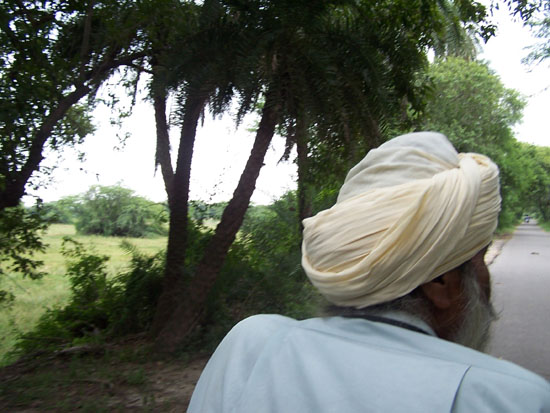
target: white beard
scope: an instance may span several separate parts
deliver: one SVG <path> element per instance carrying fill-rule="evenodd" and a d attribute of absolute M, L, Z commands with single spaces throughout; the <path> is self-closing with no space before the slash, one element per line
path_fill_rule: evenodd
<path fill-rule="evenodd" d="M 486 300 L 477 281 L 476 277 L 466 276 L 464 283 L 464 293 L 466 300 L 463 319 L 459 328 L 450 338 L 450 340 L 457 343 L 474 349 L 480 351 L 485 351 L 490 339 L 490 329 L 492 322 L 498 318 L 491 302 Z"/>

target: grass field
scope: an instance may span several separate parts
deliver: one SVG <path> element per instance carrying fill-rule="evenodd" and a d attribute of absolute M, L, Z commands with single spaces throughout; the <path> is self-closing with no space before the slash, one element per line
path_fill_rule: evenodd
<path fill-rule="evenodd" d="M 77 235 L 73 225 L 53 224 L 42 238 L 48 246 L 45 253 L 36 256 L 46 264 L 41 269 L 49 275 L 39 280 L 23 279 L 19 274 L 8 274 L 0 278 L 0 289 L 7 290 L 16 296 L 12 306 L 8 308 L 0 307 L 0 365 L 10 362 L 5 356 L 12 347 L 19 332 L 29 331 L 46 309 L 62 305 L 67 301 L 70 292 L 68 279 L 64 276 L 65 272 L 65 258 L 61 253 L 61 248 L 63 237 L 68 236 L 94 249 L 97 253 L 109 256 L 108 267 L 110 273 L 115 274 L 125 268 L 130 259 L 130 255 L 119 246 L 123 238 L 110 237 Z M 164 248 L 166 244 L 166 238 L 130 238 L 126 239 L 144 253 L 153 254 Z"/>

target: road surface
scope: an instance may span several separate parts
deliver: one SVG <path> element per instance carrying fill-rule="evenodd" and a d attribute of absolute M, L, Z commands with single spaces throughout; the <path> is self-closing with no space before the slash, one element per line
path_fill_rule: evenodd
<path fill-rule="evenodd" d="M 537 373 L 550 380 L 550 233 L 546 233 L 532 221 L 518 227 L 513 236 L 504 246 L 500 254 L 490 267 L 492 279 L 492 292 L 493 302 L 500 317 L 493 325 L 493 335 L 488 351 L 491 355 L 513 362 Z"/>

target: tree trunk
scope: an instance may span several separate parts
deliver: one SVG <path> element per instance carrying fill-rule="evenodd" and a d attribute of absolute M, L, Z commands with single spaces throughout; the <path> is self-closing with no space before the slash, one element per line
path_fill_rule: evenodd
<path fill-rule="evenodd" d="M 262 116 L 251 153 L 232 198 L 223 212 L 221 220 L 216 229 L 215 233 L 210 241 L 198 266 L 195 275 L 191 280 L 185 292 L 180 298 L 177 308 L 158 335 L 156 342 L 156 349 L 161 352 L 172 352 L 178 347 L 197 324 L 201 317 L 209 294 L 223 265 L 226 256 L 242 223 L 252 195 L 254 191 L 256 182 L 263 164 L 265 156 L 273 136 L 279 112 L 279 105 L 275 103 L 274 95 L 268 91 Z"/>
<path fill-rule="evenodd" d="M 297 193 L 298 197 L 298 210 L 299 214 L 300 230 L 303 229 L 302 221 L 306 218 L 311 216 L 312 212 L 312 208 L 311 195 L 307 181 L 308 165 L 307 130 L 304 119 L 298 118 L 295 139 L 297 150 L 297 161 L 298 183 Z"/>
<path fill-rule="evenodd" d="M 182 297 L 185 268 L 184 267 L 187 243 L 188 221 L 188 201 L 192 156 L 198 121 L 207 100 L 203 97 L 189 99 L 185 104 L 183 124 L 181 131 L 176 171 L 171 182 L 165 182 L 166 187 L 170 189 L 171 194 L 169 198 L 170 218 L 165 270 L 162 293 L 159 299 L 152 328 L 152 333 L 155 337 L 162 329 L 173 313 Z"/>
<path fill-rule="evenodd" d="M 166 117 L 166 101 L 167 97 L 165 89 L 159 85 L 160 90 L 155 90 L 153 96 L 153 102 L 155 115 L 156 133 L 157 140 L 155 160 L 156 165 L 160 165 L 162 175 L 169 204 L 171 203 L 173 189 L 174 173 L 171 159 L 168 123 Z"/>

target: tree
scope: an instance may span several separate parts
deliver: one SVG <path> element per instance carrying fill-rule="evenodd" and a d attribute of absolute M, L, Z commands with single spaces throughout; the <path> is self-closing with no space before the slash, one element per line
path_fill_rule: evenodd
<path fill-rule="evenodd" d="M 407 129 L 409 121 L 407 112 L 421 109 L 425 92 L 421 87 L 414 88 L 409 84 L 410 89 L 405 90 L 392 86 L 392 80 L 380 81 L 388 89 L 383 93 L 369 93 L 377 97 L 373 101 L 362 102 L 362 106 L 369 109 L 364 111 L 356 122 L 339 122 L 345 127 L 335 130 L 332 125 L 328 129 L 318 128 L 328 116 L 322 110 L 319 121 L 306 113 L 296 118 L 296 123 L 286 125 L 287 145 L 286 158 L 290 155 L 291 148 L 295 145 L 297 152 L 296 162 L 298 167 L 298 206 L 300 221 L 314 213 L 313 201 L 316 192 L 321 191 L 326 195 L 332 191 L 331 199 L 335 200 L 336 192 L 348 170 L 371 148 Z M 434 4 L 438 22 L 423 29 L 432 31 L 425 40 L 425 45 L 435 52 L 435 56 L 463 56 L 469 59 L 475 58 L 479 38 L 487 39 L 493 32 L 493 28 L 483 23 L 484 8 L 478 4 L 470 5 L 463 3 L 442 0 Z M 364 24 L 358 24 L 354 29 L 357 34 L 357 45 L 364 44 L 362 40 L 372 38 Z M 330 99 L 323 99 L 322 102 L 331 102 L 335 108 L 344 107 L 351 102 L 346 99 L 334 102 Z M 365 123 L 370 123 L 369 128 L 355 129 L 350 125 Z M 384 71 L 391 72 L 383 63 L 376 64 L 372 62 L 371 66 L 378 66 Z M 384 79 L 384 74 L 377 74 L 375 78 Z M 376 51 L 368 50 L 369 54 L 376 55 Z M 412 67 L 421 67 L 423 64 L 413 64 Z M 338 43 L 330 46 L 338 50 Z M 373 16 L 362 16 L 366 21 Z M 315 107 L 316 100 L 308 104 Z M 361 83 L 357 82 L 357 88 L 361 89 Z M 392 35 L 399 39 L 399 33 Z M 328 163 L 332 168 L 325 168 Z M 392 14 L 399 15 L 394 10 Z M 384 30 L 380 27 L 376 30 Z"/>
<path fill-rule="evenodd" d="M 432 85 L 432 98 L 428 101 L 419 128 L 426 130 L 436 130 L 445 134 L 459 152 L 479 152 L 487 155 L 499 165 L 501 178 L 501 190 L 503 201 L 500 223 L 500 227 L 512 225 L 517 214 L 521 214 L 523 194 L 525 190 L 522 180 L 522 167 L 517 158 L 518 150 L 512 129 L 513 125 L 520 121 L 525 103 L 517 91 L 505 88 L 500 80 L 484 63 L 470 62 L 460 58 L 448 58 L 434 62 L 427 73 Z"/>
<path fill-rule="evenodd" d="M 174 349 L 201 317 L 205 301 L 243 218 L 267 149 L 278 124 L 292 125 L 301 122 L 308 127 L 312 126 L 332 137 L 338 136 L 340 131 L 353 131 L 345 137 L 353 139 L 358 131 L 365 131 L 369 139 L 380 139 L 379 120 L 385 106 L 382 102 L 396 102 L 393 98 L 407 96 L 412 105 L 416 104 L 415 71 L 426 63 L 425 47 L 429 46 L 432 38 L 428 34 L 441 29 L 441 17 L 434 8 L 412 5 L 408 8 L 397 2 L 388 1 L 379 3 L 338 1 L 330 2 L 265 2 L 251 3 L 210 1 L 204 3 L 205 18 L 200 14 L 199 21 L 206 22 L 206 26 L 199 25 L 200 39 L 211 40 L 208 50 L 214 48 L 218 52 L 197 55 L 196 71 L 184 72 L 182 131 L 176 172 L 165 181 L 170 195 L 171 220 L 164 291 L 157 313 L 155 328 L 158 347 L 165 350 Z M 181 253 L 185 243 L 181 236 L 187 217 L 182 214 L 187 202 L 188 176 L 197 121 L 207 102 L 214 102 L 214 109 L 225 109 L 235 91 L 241 99 L 239 114 L 245 113 L 261 95 L 265 100 L 254 146 L 233 197 L 229 203 L 194 275 L 186 278 Z M 480 21 L 485 9 L 475 3 L 468 13 L 463 10 L 468 19 Z M 160 119 L 163 141 L 167 135 L 164 131 L 166 115 L 161 113 L 155 118 Z M 160 99 L 154 106 L 162 111 L 166 89 L 161 89 Z M 225 60 L 228 50 L 232 51 L 230 60 Z M 177 254 L 170 251 L 177 245 Z M 193 43 L 185 50 L 193 50 Z"/>
<path fill-rule="evenodd" d="M 479 25 L 475 22 L 469 22 L 464 25 L 461 15 L 462 11 L 456 2 L 443 0 L 438 2 L 438 7 L 441 13 L 444 17 L 444 29 L 439 33 L 434 33 L 434 44 L 433 48 L 436 58 L 442 58 L 448 56 L 462 57 L 471 60 L 475 59 L 479 46 Z M 493 34 L 492 29 L 482 35 L 486 41 L 488 36 Z"/>
<path fill-rule="evenodd" d="M 89 113 L 93 105 L 93 96 L 102 83 L 114 73 L 120 66 L 135 64 L 143 54 L 139 49 L 138 28 L 139 20 L 133 2 L 80 0 L 69 3 L 62 1 L 29 1 L 7 0 L 0 4 L 0 140 L 1 144 L 0 161 L 0 210 L 17 205 L 24 194 L 29 181 L 39 170 L 45 148 L 55 150 L 79 142 L 93 131 Z M 88 103 L 80 103 L 83 97 L 89 97 Z"/>
<path fill-rule="evenodd" d="M 103 186 L 95 185 L 77 199 L 75 203 L 76 227 L 77 231 L 86 234 L 95 234 L 107 236 L 142 237 L 153 234 L 162 234 L 165 230 L 163 225 L 167 220 L 165 207 L 136 195 L 133 190 L 117 186 Z"/>
<path fill-rule="evenodd" d="M 228 38 L 244 40 L 232 21 L 224 19 L 224 11 L 216 1 L 205 2 L 200 8 L 192 2 L 179 3 L 168 0 L 159 4 L 170 8 L 174 7 L 173 13 L 149 28 L 151 43 L 150 56 L 153 73 L 151 88 L 157 131 L 157 145 L 156 162 L 160 166 L 166 188 L 170 210 L 170 223 L 163 291 L 156 314 L 153 332 L 159 333 L 181 299 L 185 269 L 185 259 L 188 242 L 189 184 L 194 143 L 199 119 L 209 101 L 213 108 L 223 109 L 226 102 L 233 94 L 231 62 L 236 55 L 235 48 L 239 41 L 227 42 Z M 172 165 L 168 132 L 169 124 L 166 114 L 166 100 L 170 92 L 176 94 L 178 106 L 176 123 L 180 126 L 180 140 L 175 169 Z M 178 31 L 166 31 L 173 27 L 180 27 Z M 173 24 L 166 24 L 167 17 Z M 221 41 L 225 43 L 225 47 L 220 46 Z"/>
<path fill-rule="evenodd" d="M 141 13 L 140 7 L 155 0 L 140 2 L 104 0 L 47 1 L 7 0 L 0 3 L 0 219 L 2 227 L 2 242 L 6 245 L 13 245 L 12 249 L 0 249 L 0 261 L 14 259 L 24 264 L 24 271 L 30 270 L 34 274 L 38 261 L 28 259 L 28 255 L 43 248 L 38 233 L 45 225 L 36 221 L 38 215 L 25 216 L 18 205 L 31 184 L 38 185 L 35 179 L 49 172 L 41 166 L 45 151 L 55 152 L 80 142 L 93 131 L 90 114 L 95 104 L 95 94 L 102 84 L 121 68 L 139 67 L 143 55 L 139 26 L 151 16 Z"/>
<path fill-rule="evenodd" d="M 244 217 L 267 149 L 278 126 L 288 136 L 288 147 L 299 145 L 302 183 L 305 179 L 314 147 L 329 142 L 353 159 L 360 136 L 366 146 L 381 142 L 385 126 L 406 100 L 407 106 L 420 108 L 422 101 L 414 75 L 427 63 L 426 49 L 434 46 L 434 33 L 445 33 L 445 17 L 438 8 L 442 0 L 424 0 L 420 2 L 331 0 L 325 1 L 208 0 L 203 2 L 170 0 L 123 1 L 25 2 L 10 0 L 0 6 L 1 42 L 1 104 L 13 112 L 2 119 L 2 163 L 0 171 L 0 208 L 18 203 L 32 174 L 38 171 L 45 147 L 56 149 L 79 140 L 91 130 L 87 112 L 93 107 L 95 91 L 120 67 L 128 67 L 131 74 L 151 73 L 151 93 L 157 127 L 157 160 L 163 174 L 170 208 L 170 226 L 164 287 L 153 329 L 168 350 L 176 346 L 198 319 L 224 259 Z M 226 113 L 234 101 L 237 105 L 237 121 L 260 106 L 261 118 L 251 154 L 238 185 L 194 274 L 185 268 L 188 220 L 189 178 L 197 125 L 207 107 L 215 114 Z M 482 23 L 486 9 L 475 1 L 460 1 L 453 16 L 463 22 Z M 180 127 L 180 141 L 175 168 L 171 162 L 168 129 L 172 121 Z M 165 114 L 167 97 L 174 96 L 178 107 L 172 119 Z M 77 106 L 83 97 L 90 98 L 84 105 Z M 487 33 L 483 25 L 479 32 Z"/>
<path fill-rule="evenodd" d="M 539 220 L 545 222 L 550 222 L 550 147 L 542 147 L 521 143 L 521 157 L 523 169 L 522 177 L 525 181 L 527 195 L 524 200 L 524 211 L 536 214 Z"/>
<path fill-rule="evenodd" d="M 73 224 L 76 218 L 77 211 L 78 207 L 79 197 L 78 195 L 70 195 L 62 198 L 56 201 L 49 202 L 43 204 L 44 214 L 47 221 L 51 223 L 64 224 Z"/>

